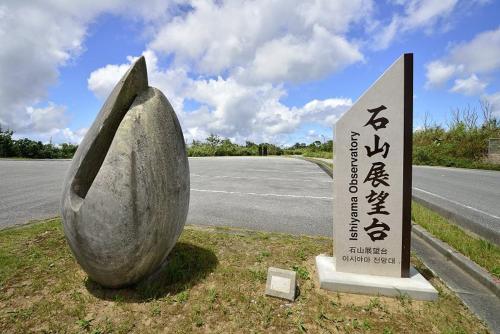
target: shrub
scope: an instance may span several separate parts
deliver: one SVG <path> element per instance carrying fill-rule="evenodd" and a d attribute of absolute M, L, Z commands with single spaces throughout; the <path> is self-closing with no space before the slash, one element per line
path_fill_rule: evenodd
<path fill-rule="evenodd" d="M 488 140 L 491 138 L 500 138 L 500 123 L 497 119 L 493 117 L 490 106 L 483 101 L 481 105 L 483 112 L 482 124 L 478 125 L 478 121 L 479 117 L 475 109 L 469 107 L 453 110 L 452 119 L 447 130 L 438 125 L 429 126 L 425 125 L 423 129 L 415 131 L 413 135 L 413 163 L 419 165 L 436 165 L 452 167 L 475 168 L 500 169 L 500 165 L 497 165 L 485 162 L 488 149 Z"/>
<path fill-rule="evenodd" d="M 15 133 L 11 130 L 3 130 L 0 126 L 0 157 L 10 157 L 33 158 L 42 158 L 46 159 L 59 158 L 72 158 L 78 146 L 76 145 L 65 143 L 58 146 L 53 145 L 52 143 L 44 144 L 40 141 L 34 141 L 26 138 L 15 140 L 11 136 Z"/>

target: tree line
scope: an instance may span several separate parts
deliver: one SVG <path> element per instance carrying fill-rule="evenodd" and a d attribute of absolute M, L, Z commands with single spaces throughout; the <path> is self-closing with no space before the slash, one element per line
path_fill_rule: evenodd
<path fill-rule="evenodd" d="M 35 141 L 27 138 L 19 139 L 13 139 L 14 132 L 11 130 L 3 130 L 0 125 L 0 157 L 30 158 L 37 159 L 47 159 L 68 158 L 72 158 L 78 146 L 68 143 L 64 143 L 60 145 L 53 145 L 52 143 L 44 144 L 40 141 Z"/>
<path fill-rule="evenodd" d="M 456 167 L 492 169 L 500 170 L 500 164 L 488 160 L 488 141 L 492 138 L 500 138 L 500 120 L 494 116 L 492 105 L 483 100 L 479 104 L 479 108 L 468 106 L 452 110 L 450 120 L 445 128 L 442 124 L 431 123 L 426 115 L 422 127 L 414 131 L 413 138 L 413 163 L 419 165 L 430 165 Z M 186 145 L 188 156 L 194 157 L 209 156 L 259 156 L 264 152 L 268 155 L 300 155 L 312 157 L 333 158 L 334 146 L 332 140 L 317 141 L 307 144 L 298 142 L 288 147 L 283 147 L 270 143 L 255 143 L 247 140 L 243 146 L 233 142 L 229 139 L 212 134 L 203 141 L 194 140 Z M 78 146 L 66 143 L 60 145 L 46 144 L 26 138 L 16 140 L 12 138 L 13 130 L 3 130 L 0 126 L 0 157 L 45 158 L 72 158 Z"/>
<path fill-rule="evenodd" d="M 270 155 L 295 155 L 320 156 L 332 157 L 333 147 L 333 143 L 331 139 L 323 143 L 319 141 L 315 141 L 309 144 L 301 143 L 297 143 L 290 147 L 283 147 L 270 143 L 265 142 L 258 144 L 247 140 L 243 146 L 232 142 L 227 138 L 223 138 L 214 134 L 212 134 L 204 140 L 206 141 L 194 140 L 187 145 L 188 155 L 193 157 L 208 156 L 255 156 L 262 155 L 263 151 Z"/>
<path fill-rule="evenodd" d="M 270 143 L 256 143 L 248 141 L 243 145 L 235 144 L 229 139 L 212 134 L 203 141 L 195 140 L 187 144 L 187 150 L 188 156 L 196 157 L 209 156 L 255 156 L 262 155 L 264 151 L 268 155 L 300 155 L 322 157 L 332 157 L 333 144 L 332 139 L 324 142 L 316 141 L 310 144 L 302 143 L 297 143 L 290 147 L 283 147 Z M 30 158 L 37 159 L 42 158 L 46 159 L 59 158 L 72 158 L 78 146 L 70 143 L 65 143 L 58 145 L 54 145 L 51 143 L 44 144 L 40 141 L 36 141 L 26 138 L 14 140 L 12 130 L 3 130 L 0 126 L 0 157 L 7 157 Z"/>

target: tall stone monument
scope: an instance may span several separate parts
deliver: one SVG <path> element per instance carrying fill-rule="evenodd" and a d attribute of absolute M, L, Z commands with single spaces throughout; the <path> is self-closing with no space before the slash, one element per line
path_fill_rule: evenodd
<path fill-rule="evenodd" d="M 334 291 L 395 296 L 403 292 L 416 299 L 431 300 L 437 298 L 437 292 L 410 264 L 411 213 L 413 85 L 413 54 L 404 54 L 376 81 L 342 117 L 335 125 L 335 153 L 333 173 L 334 189 L 334 258 L 319 255 L 316 260 L 321 287 Z"/>
<path fill-rule="evenodd" d="M 76 151 L 64 183 L 61 206 L 65 236 L 77 261 L 93 280 L 107 287 L 119 287 L 132 284 L 153 273 L 165 263 L 167 256 L 175 244 L 184 227 L 189 205 L 189 168 L 182 131 L 174 110 L 160 90 L 148 86 L 145 58 L 141 57 L 131 67 L 112 91 L 94 122 Z"/>

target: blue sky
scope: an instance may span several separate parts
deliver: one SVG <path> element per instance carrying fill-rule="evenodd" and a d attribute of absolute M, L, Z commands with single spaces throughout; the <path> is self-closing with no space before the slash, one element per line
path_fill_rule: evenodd
<path fill-rule="evenodd" d="M 373 1 L 367 0 L 332 1 L 322 0 L 300 1 L 289 0 L 221 1 L 144 1 L 139 4 L 130 1 L 103 0 L 66 2 L 48 1 L 43 5 L 20 1 L 0 4 L 0 41 L 3 48 L 0 52 L 0 101 L 4 107 L 0 112 L 0 125 L 16 130 L 16 135 L 56 142 L 79 142 L 92 122 L 107 95 L 134 58 L 142 54 L 146 56 L 151 85 L 160 88 L 174 106 L 187 140 L 202 139 L 212 132 L 242 143 L 246 140 L 271 142 L 282 145 L 331 138 L 334 123 L 389 65 L 405 52 L 414 52 L 414 125 L 420 127 L 426 113 L 432 122 L 446 124 L 452 108 L 479 107 L 479 99 L 489 101 L 496 115 L 500 116 L 500 5 L 498 1 L 418 0 Z"/>

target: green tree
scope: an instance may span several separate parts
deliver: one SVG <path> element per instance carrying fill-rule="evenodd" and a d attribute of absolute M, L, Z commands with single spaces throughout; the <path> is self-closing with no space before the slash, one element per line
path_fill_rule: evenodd
<path fill-rule="evenodd" d="M 11 157 L 15 155 L 14 144 L 14 140 L 12 139 L 13 131 L 8 129 L 3 131 L 1 125 L 0 127 L 0 157 Z"/>
<path fill-rule="evenodd" d="M 58 158 L 72 158 L 74 155 L 78 147 L 78 145 L 74 145 L 69 143 L 62 143 L 59 149 L 59 153 Z"/>
<path fill-rule="evenodd" d="M 210 134 L 210 136 L 206 138 L 206 141 L 210 146 L 215 147 L 219 146 L 222 142 L 221 138 L 217 135 L 213 134 Z"/>

